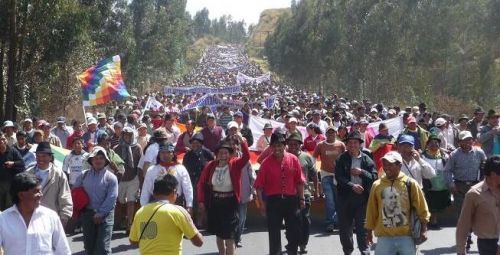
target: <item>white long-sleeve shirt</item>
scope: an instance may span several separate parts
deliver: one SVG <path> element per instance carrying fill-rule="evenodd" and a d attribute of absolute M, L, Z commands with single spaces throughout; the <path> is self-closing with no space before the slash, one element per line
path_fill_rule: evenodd
<path fill-rule="evenodd" d="M 62 225 L 58 215 L 52 210 L 41 205 L 34 211 L 28 226 L 26 226 L 25 221 L 15 205 L 0 214 L 0 244 L 4 251 L 4 255 L 30 255 L 34 254 L 41 255 L 47 255 L 51 254 L 58 255 L 62 255 L 71 254 L 70 248 Z"/>
<path fill-rule="evenodd" d="M 418 182 L 421 188 L 422 186 L 423 188 L 423 178 L 429 179 L 436 176 L 436 172 L 435 170 L 431 165 L 421 158 L 417 161 L 414 159 L 410 160 L 412 161 L 406 162 L 403 158 L 403 163 L 401 169 L 401 171 Z"/>
<path fill-rule="evenodd" d="M 159 175 L 167 173 L 172 175 L 178 180 L 177 190 L 178 196 L 183 195 L 186 202 L 186 207 L 192 207 L 193 203 L 193 189 L 188 171 L 182 164 L 177 164 L 177 165 L 170 167 L 167 169 L 160 165 L 154 165 L 149 168 L 146 173 L 140 199 L 141 207 L 149 203 L 153 195 L 154 183 L 155 180 Z"/>

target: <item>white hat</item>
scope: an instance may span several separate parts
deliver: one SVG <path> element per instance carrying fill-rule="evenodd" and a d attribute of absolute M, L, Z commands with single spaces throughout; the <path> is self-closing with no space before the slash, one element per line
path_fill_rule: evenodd
<path fill-rule="evenodd" d="M 23 123 L 28 122 L 33 123 L 33 122 L 30 118 L 26 118 L 23 122 Z"/>
<path fill-rule="evenodd" d="M 447 121 L 443 118 L 439 118 L 435 120 L 435 125 L 438 127 L 440 127 L 446 124 Z"/>
<path fill-rule="evenodd" d="M 468 138 L 473 138 L 473 137 L 470 131 L 461 131 L 458 136 L 458 137 L 460 141 L 464 140 Z"/>
<path fill-rule="evenodd" d="M 233 127 L 238 128 L 239 128 L 239 125 L 234 121 L 230 121 L 227 126 L 228 129 L 235 128 Z"/>
<path fill-rule="evenodd" d="M 298 121 L 295 117 L 291 117 L 288 122 L 290 123 L 293 122 L 298 123 Z"/>
<path fill-rule="evenodd" d="M 91 117 L 92 118 L 88 118 L 87 122 L 89 123 L 86 125 L 97 124 L 98 124 L 97 120 L 95 118 Z"/>
<path fill-rule="evenodd" d="M 402 163 L 403 161 L 401 154 L 396 151 L 391 151 L 387 153 L 381 158 L 387 160 L 388 162 L 393 163 L 397 162 Z"/>
<path fill-rule="evenodd" d="M 5 121 L 3 124 L 3 128 L 11 127 L 15 127 L 13 122 L 9 120 Z"/>

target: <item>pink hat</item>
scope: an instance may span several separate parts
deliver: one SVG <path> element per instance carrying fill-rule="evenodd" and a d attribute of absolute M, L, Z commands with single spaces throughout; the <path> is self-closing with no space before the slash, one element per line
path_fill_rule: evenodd
<path fill-rule="evenodd" d="M 413 116 L 409 116 L 407 119 L 407 123 L 416 123 L 417 122 L 415 117 Z"/>

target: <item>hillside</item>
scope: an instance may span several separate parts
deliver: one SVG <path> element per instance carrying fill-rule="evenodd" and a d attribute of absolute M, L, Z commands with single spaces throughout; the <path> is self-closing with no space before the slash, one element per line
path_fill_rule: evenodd
<path fill-rule="evenodd" d="M 262 47 L 268 35 L 274 31 L 276 27 L 278 21 L 280 17 L 284 15 L 288 15 L 291 13 L 290 8 L 282 8 L 280 9 L 270 9 L 264 10 L 261 14 L 259 19 L 259 23 L 255 26 L 252 32 L 249 37 L 248 46 L 255 47 Z"/>

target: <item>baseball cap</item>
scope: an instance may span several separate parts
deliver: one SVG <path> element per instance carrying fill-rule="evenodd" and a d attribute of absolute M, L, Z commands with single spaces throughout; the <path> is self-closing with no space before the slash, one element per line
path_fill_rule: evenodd
<path fill-rule="evenodd" d="M 228 129 L 234 128 L 238 128 L 239 127 L 237 123 L 234 121 L 230 121 L 227 126 Z"/>
<path fill-rule="evenodd" d="M 461 141 L 469 138 L 473 138 L 473 137 L 470 131 L 461 131 L 458 136 L 459 140 Z"/>
<path fill-rule="evenodd" d="M 407 123 L 417 123 L 416 118 L 413 116 L 409 116 L 407 119 Z"/>
<path fill-rule="evenodd" d="M 381 158 L 384 159 L 391 163 L 395 163 L 397 162 L 402 163 L 403 161 L 401 154 L 396 151 L 391 151 L 387 153 Z"/>
<path fill-rule="evenodd" d="M 435 125 L 438 127 L 445 125 L 447 121 L 443 118 L 438 118 L 437 120 L 436 118 Z"/>
<path fill-rule="evenodd" d="M 94 118 L 92 117 L 88 119 L 88 125 L 95 124 L 97 124 L 97 120 Z"/>
<path fill-rule="evenodd" d="M 413 136 L 409 135 L 401 135 L 398 139 L 397 143 L 400 144 L 406 144 L 404 143 L 413 145 L 415 144 L 415 140 Z"/>
<path fill-rule="evenodd" d="M 289 123 L 293 122 L 298 123 L 298 121 L 295 117 L 291 117 L 289 120 Z"/>
<path fill-rule="evenodd" d="M 62 116 L 61 116 L 56 119 L 57 123 L 65 123 L 66 122 L 66 118 Z"/>

